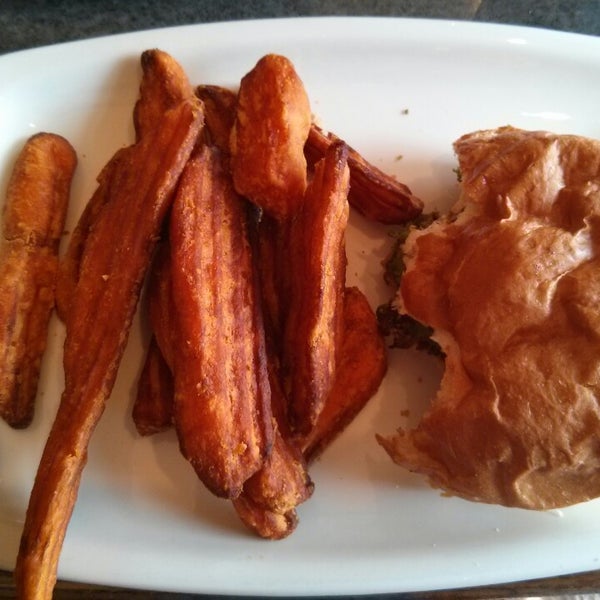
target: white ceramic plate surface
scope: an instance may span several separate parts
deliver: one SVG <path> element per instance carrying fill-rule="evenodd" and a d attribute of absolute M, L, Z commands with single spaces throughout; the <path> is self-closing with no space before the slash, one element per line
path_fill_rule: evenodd
<path fill-rule="evenodd" d="M 137 320 L 134 326 L 114 392 L 92 441 L 88 463 L 60 559 L 59 577 L 151 589 L 259 595 L 355 594 L 433 589 L 490 584 L 600 568 L 600 503 L 596 501 L 563 510 L 537 513 L 476 504 L 442 496 L 422 479 L 394 467 L 373 437 L 414 423 L 439 385 L 440 368 L 434 361 L 409 351 L 390 354 L 390 372 L 376 397 L 314 467 L 315 494 L 299 511 L 301 522 L 290 539 L 268 543 L 248 535 L 227 502 L 210 497 L 181 456 L 171 431 L 145 440 L 136 435 L 129 415 L 146 332 Z M 322 125 L 338 133 L 382 169 L 398 176 L 427 201 L 427 208 L 445 209 L 458 194 L 451 144 L 462 132 L 507 124 L 600 137 L 600 39 L 515 27 L 400 19 L 326 18 L 238 22 L 181 27 L 102 38 L 0 56 L 0 189 L 4 190 L 12 162 L 27 136 L 44 129 L 66 135 L 80 155 L 67 229 L 71 228 L 95 185 L 95 175 L 116 149 L 132 140 L 131 112 L 139 82 L 139 55 L 145 48 L 158 47 L 171 53 L 186 69 L 192 81 L 234 86 L 265 52 L 278 52 L 292 59 L 310 94 L 313 112 Z M 29 491 L 63 385 L 61 349 L 64 331 L 53 321 L 34 423 L 27 431 L 13 431 L 0 422 L 0 568 L 13 568 Z M 380 262 L 390 242 L 385 229 L 352 216 L 348 239 L 348 280 L 364 288 L 374 307 L 390 294 L 382 284 Z"/>

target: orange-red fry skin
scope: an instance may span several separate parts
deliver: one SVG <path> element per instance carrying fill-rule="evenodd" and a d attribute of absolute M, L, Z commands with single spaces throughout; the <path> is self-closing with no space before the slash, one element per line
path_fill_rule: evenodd
<path fill-rule="evenodd" d="M 284 219 L 295 213 L 302 202 L 307 183 L 307 166 L 304 154 L 304 146 L 309 132 L 311 121 L 310 105 L 306 91 L 291 62 L 283 56 L 269 54 L 260 59 L 253 69 L 242 78 L 238 94 L 236 116 L 230 143 L 232 162 L 232 173 L 236 190 L 275 218 Z"/>
<path fill-rule="evenodd" d="M 349 211 L 347 198 L 349 178 L 346 145 L 336 144 L 330 148 L 325 158 L 316 165 L 314 176 L 308 188 L 302 208 L 293 224 L 290 237 L 290 297 L 284 337 L 283 366 L 285 389 L 289 402 L 289 416 L 292 428 L 298 435 L 306 434 L 314 425 L 333 384 L 335 376 L 342 333 L 346 262 L 345 245 L 345 234 Z"/>
<path fill-rule="evenodd" d="M 410 188 L 371 164 L 354 149 L 349 148 L 348 157 L 348 162 L 350 170 L 350 189 L 348 197 L 350 205 L 368 219 L 385 224 L 402 224 L 420 215 L 423 208 L 423 202 L 411 192 Z M 310 165 L 314 164 L 324 156 L 327 150 L 332 144 L 341 141 L 338 137 L 331 133 L 326 134 L 314 123 L 311 127 L 305 147 L 305 154 Z"/>
<path fill-rule="evenodd" d="M 377 391 L 387 370 L 387 354 L 384 340 L 379 330 L 376 316 L 363 293 L 356 287 L 346 289 L 344 300 L 344 329 L 340 360 L 338 366 L 335 382 L 314 427 L 306 437 L 299 441 L 307 461 L 312 461 L 326 449 L 329 445 L 353 420 Z"/>
<path fill-rule="evenodd" d="M 230 137 L 234 122 L 236 113 L 237 94 L 230 89 L 214 85 L 200 85 L 196 87 L 195 93 L 202 101 L 204 105 L 206 127 L 213 143 L 224 153 L 229 154 Z"/>
<path fill-rule="evenodd" d="M 112 389 L 143 281 L 179 176 L 197 140 L 202 124 L 202 112 L 197 100 L 191 99 L 164 114 L 160 127 L 153 130 L 142 140 L 130 148 L 117 173 L 112 197 L 105 205 L 86 241 L 79 271 L 79 278 L 67 321 L 64 351 L 65 389 L 42 456 L 31 494 L 15 571 L 15 576 L 19 598 L 51 598 L 61 547 L 76 497 L 87 455 L 88 444 Z"/>
<path fill-rule="evenodd" d="M 59 243 L 62 234 L 69 200 L 71 184 L 77 161 L 75 151 L 66 139 L 54 134 L 40 133 L 28 139 L 17 158 L 8 185 L 4 210 L 2 236 L 0 243 L 0 414 L 11 427 L 24 428 L 30 424 L 34 413 L 42 358 L 45 352 L 49 321 L 54 305 Z"/>
<path fill-rule="evenodd" d="M 156 339 L 153 335 L 148 346 L 144 363 L 138 382 L 136 396 L 132 410 L 132 418 L 137 431 L 141 436 L 148 436 L 169 429 L 173 423 L 173 406 L 174 386 L 172 373 L 158 345 Z"/>
<path fill-rule="evenodd" d="M 264 333 L 249 239 L 248 205 L 234 190 L 221 154 L 216 147 L 203 146 L 188 164 L 174 203 L 170 223 L 172 294 L 175 311 L 176 342 L 174 350 L 175 404 L 175 423 L 182 451 L 206 486 L 216 495 L 231 498 L 240 494 L 245 481 L 261 468 L 272 447 L 272 421 Z"/>

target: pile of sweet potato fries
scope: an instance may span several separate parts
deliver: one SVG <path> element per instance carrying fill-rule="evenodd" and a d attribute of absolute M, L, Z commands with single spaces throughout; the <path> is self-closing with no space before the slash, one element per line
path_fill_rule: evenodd
<path fill-rule="evenodd" d="M 148 312 L 151 335 L 132 413 L 139 434 L 148 435 L 173 426 L 183 453 L 204 485 L 216 495 L 230 500 L 242 521 L 262 538 L 279 539 L 290 534 L 297 525 L 296 507 L 313 493 L 308 465 L 352 419 L 376 391 L 386 371 L 386 352 L 374 314 L 361 290 L 346 287 L 345 231 L 350 207 L 381 223 L 402 223 L 421 213 L 422 205 L 407 187 L 378 170 L 336 136 L 322 132 L 313 122 L 307 93 L 290 60 L 278 55 L 265 55 L 241 81 L 238 91 L 208 85 L 192 86 L 180 64 L 163 51 L 143 52 L 140 94 L 133 113 L 136 138 L 132 145 L 118 150 L 98 176 L 98 185 L 69 240 L 50 294 L 67 329 L 64 350 L 65 388 L 39 466 L 30 499 L 15 574 L 21 598 L 50 598 L 54 587 L 59 554 L 78 491 L 90 439 L 110 395 L 141 293 L 148 295 L 141 305 Z M 55 174 L 47 186 L 64 200 L 76 160 L 63 160 L 56 151 L 45 156 L 47 171 Z M 2 400 L 3 416 L 21 411 L 21 401 Z M 38 175 L 23 175 L 20 167 L 12 176 L 31 188 Z M 25 259 L 24 272 L 36 272 L 35 259 Z M 55 205 L 43 214 L 64 215 Z M 4 370 L 18 368 L 4 361 Z"/>

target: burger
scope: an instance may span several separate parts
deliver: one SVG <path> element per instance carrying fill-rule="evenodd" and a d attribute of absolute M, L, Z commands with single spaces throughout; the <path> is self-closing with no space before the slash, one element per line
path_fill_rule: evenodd
<path fill-rule="evenodd" d="M 426 476 L 432 486 L 468 500 L 532 509 L 560 508 L 600 496 L 600 142 L 579 136 L 518 129 L 510 126 L 466 134 L 453 143 L 459 166 L 461 196 L 449 213 L 410 231 L 402 244 L 403 270 L 393 308 L 400 322 L 410 323 L 424 349 L 436 349 L 446 364 L 439 390 L 415 428 L 377 436 L 380 444 L 398 465 Z"/>

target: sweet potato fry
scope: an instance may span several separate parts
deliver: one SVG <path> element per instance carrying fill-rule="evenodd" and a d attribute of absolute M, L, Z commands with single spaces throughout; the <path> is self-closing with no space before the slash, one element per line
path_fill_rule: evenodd
<path fill-rule="evenodd" d="M 377 390 L 387 370 L 387 359 L 384 339 L 379 331 L 376 317 L 363 293 L 356 287 L 346 289 L 344 297 L 344 323 L 342 347 L 335 382 L 314 427 L 304 439 L 298 440 L 303 450 L 305 458 L 310 462 L 323 452 L 328 445 L 340 434 L 362 409 Z"/>
<path fill-rule="evenodd" d="M 140 375 L 136 397 L 132 412 L 132 417 L 137 430 L 142 435 L 150 435 L 169 428 L 173 424 L 174 398 L 173 365 L 174 328 L 173 323 L 174 306 L 172 302 L 171 285 L 170 246 L 167 240 L 160 243 L 153 261 L 148 279 L 146 303 L 152 334 L 147 350 L 144 366 Z"/>
<path fill-rule="evenodd" d="M 143 75 L 140 86 L 139 98 L 134 108 L 133 120 L 137 141 L 151 134 L 153 129 L 160 126 L 164 113 L 168 110 L 189 99 L 194 93 L 193 87 L 181 65 L 169 53 L 156 49 L 143 51 L 141 58 L 141 64 Z"/>
<path fill-rule="evenodd" d="M 284 336 L 283 366 L 286 392 L 290 403 L 289 415 L 293 429 L 299 434 L 306 434 L 314 425 L 335 378 L 343 321 L 343 301 L 346 263 L 345 246 L 345 234 L 349 210 L 347 198 L 349 178 L 346 145 L 340 143 L 332 146 L 325 157 L 316 165 L 314 176 L 307 190 L 302 208 L 293 223 L 290 235 L 290 296 Z"/>
<path fill-rule="evenodd" d="M 55 303 L 55 291 L 59 244 L 62 235 L 69 199 L 71 183 L 77 161 L 74 149 L 63 137 L 49 133 L 39 133 L 28 139 L 17 159 L 8 185 L 4 210 L 3 233 L 0 248 L 0 414 L 11 427 L 23 428 L 29 425 L 33 417 L 42 357 L 45 350 L 49 320 Z"/>
<path fill-rule="evenodd" d="M 200 85 L 196 87 L 195 93 L 202 101 L 204 105 L 205 119 L 206 126 L 210 134 L 211 140 L 223 153 L 229 154 L 230 150 L 230 138 L 236 114 L 236 110 L 237 96 L 235 92 L 224 87 L 212 85 Z"/>
<path fill-rule="evenodd" d="M 120 160 L 126 158 L 127 154 L 123 148 L 115 154 L 102 170 L 97 179 L 98 185 L 92 196 L 86 205 L 71 235 L 64 255 L 59 262 L 55 295 L 57 315 L 65 323 L 79 276 L 79 269 L 84 247 L 88 234 L 107 200 L 111 197 L 111 188 L 113 177 L 113 173 L 117 172 Z"/>
<path fill-rule="evenodd" d="M 171 265 L 171 254 L 169 240 L 160 243 L 154 259 L 148 282 L 148 301 L 147 305 L 151 329 L 166 363 L 172 372 L 174 367 L 174 347 L 177 342 L 176 337 L 176 326 L 174 320 L 174 316 L 176 308 L 173 303 Z"/>
<path fill-rule="evenodd" d="M 172 290 L 175 313 L 174 375 L 175 389 L 174 419 L 182 451 L 206 486 L 218 496 L 234 498 L 240 494 L 244 482 L 261 468 L 272 447 L 272 420 L 263 325 L 248 234 L 249 204 L 235 193 L 222 154 L 216 147 L 204 146 L 190 159 L 181 181 L 171 215 L 170 230 Z"/>
<path fill-rule="evenodd" d="M 18 592 L 24 598 L 50 598 L 56 578 L 56 570 L 61 547 L 76 497 L 86 459 L 88 443 L 110 395 L 124 348 L 144 277 L 173 196 L 174 189 L 198 137 L 202 124 L 201 104 L 191 96 L 163 114 L 158 127 L 150 129 L 139 141 L 124 152 L 114 173 L 111 193 L 87 237 L 80 263 L 78 279 L 66 324 L 66 337 L 64 351 L 65 389 L 41 459 L 29 503 L 15 573 Z"/>
<path fill-rule="evenodd" d="M 302 82 L 288 59 L 279 55 L 269 54 L 260 59 L 254 68 L 243 77 L 239 88 L 235 122 L 231 137 L 232 173 L 236 190 L 274 217 L 280 219 L 285 218 L 295 213 L 302 202 L 307 183 L 307 166 L 304 154 L 304 146 L 310 129 L 311 117 L 309 101 Z"/>
<path fill-rule="evenodd" d="M 351 206 L 367 218 L 385 224 L 400 224 L 416 217 L 422 212 L 423 202 L 413 194 L 407 186 L 377 168 L 364 159 L 358 152 L 349 147 L 348 156 L 348 162 L 350 170 L 350 188 L 348 199 Z M 326 134 L 316 125 L 312 124 L 305 147 L 305 152 L 309 164 L 314 164 L 324 156 L 328 148 L 341 139 L 331 133 Z"/>
<path fill-rule="evenodd" d="M 148 436 L 169 429 L 173 423 L 173 406 L 174 386 L 172 373 L 159 347 L 155 336 L 152 336 L 148 347 L 144 364 L 138 383 L 137 392 L 132 411 L 132 418 L 137 431 L 141 436 Z"/>
<path fill-rule="evenodd" d="M 290 271 L 289 258 L 289 243 L 292 224 L 292 220 L 277 220 L 264 213 L 257 224 L 257 232 L 255 244 L 259 265 L 259 274 L 265 320 L 274 350 L 279 355 L 282 351 L 281 345 L 288 305 L 291 294 L 289 287 L 294 274 Z"/>
<path fill-rule="evenodd" d="M 240 517 L 248 527 L 263 537 L 271 539 L 280 539 L 290 534 L 294 529 L 298 520 L 294 508 L 309 497 L 313 489 L 302 453 L 296 447 L 289 444 L 280 433 L 276 418 L 283 419 L 283 401 L 276 398 L 280 391 L 274 370 L 269 372 L 272 400 L 278 402 L 274 414 L 274 442 L 272 451 L 258 471 L 244 483 L 242 493 L 232 501 Z M 134 409 L 134 421 L 138 430 L 144 435 L 153 434 L 172 424 L 173 406 L 173 392 L 168 385 L 171 375 L 167 362 L 173 362 L 173 346 L 177 341 L 172 334 L 172 316 L 176 309 L 172 302 L 171 289 L 170 256 L 168 244 L 163 244 L 155 259 L 148 285 L 148 304 L 152 329 L 155 333 L 148 350 L 146 362 L 154 367 L 143 370 Z M 165 360 L 162 356 L 162 352 L 171 359 Z M 163 374 L 163 367 L 169 372 Z M 280 424 L 287 431 L 285 423 Z"/>
<path fill-rule="evenodd" d="M 310 497 L 314 487 L 308 475 L 304 459 L 300 451 L 286 441 L 276 428 L 273 449 L 263 467 L 245 483 L 242 493 L 233 500 L 233 505 L 243 522 L 252 530 L 262 537 L 270 539 L 282 539 L 293 532 L 298 522 L 296 507 Z"/>
<path fill-rule="evenodd" d="M 141 59 L 143 75 L 140 86 L 139 100 L 135 104 L 133 118 L 137 142 L 147 135 L 151 135 L 153 130 L 161 124 L 162 115 L 168 110 L 175 107 L 193 95 L 193 89 L 181 66 L 169 53 L 156 49 L 142 52 Z M 114 181 L 114 174 L 120 172 L 119 162 L 128 160 L 128 150 L 124 149 L 117 152 L 97 177 L 98 185 L 92 197 L 88 202 L 71 236 L 64 256 L 60 262 L 56 294 L 57 312 L 64 322 L 69 312 L 69 307 L 79 275 L 79 267 L 86 240 L 98 216 L 108 199 L 113 197 L 112 184 L 119 185 L 119 181 Z"/>

